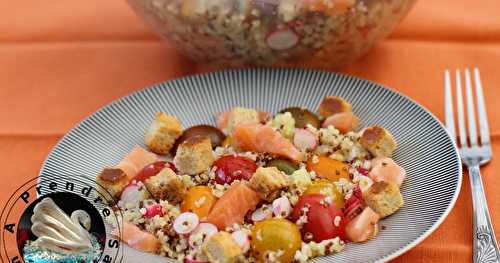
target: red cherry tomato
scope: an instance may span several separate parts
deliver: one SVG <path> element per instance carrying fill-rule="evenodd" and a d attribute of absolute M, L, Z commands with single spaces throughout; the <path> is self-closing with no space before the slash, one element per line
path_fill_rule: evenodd
<path fill-rule="evenodd" d="M 159 173 L 159 172 L 165 168 L 169 168 L 175 171 L 176 173 L 176 169 L 173 163 L 169 162 L 162 161 L 158 161 L 153 163 L 152 163 L 145 166 L 134 178 L 134 180 L 139 181 L 144 181 L 150 177 L 154 176 Z"/>
<path fill-rule="evenodd" d="M 224 184 L 226 183 L 231 184 L 235 180 L 240 180 L 242 179 L 249 180 L 256 170 L 257 166 L 253 161 L 247 158 L 239 156 L 227 155 L 229 156 L 224 156 L 215 161 L 213 165 L 217 167 L 216 172 L 216 182 L 219 184 Z"/>
<path fill-rule="evenodd" d="M 345 241 L 345 226 L 347 223 L 341 210 L 337 208 L 333 202 L 330 203 L 325 200 L 325 196 L 321 194 L 309 194 L 301 197 L 294 208 L 292 215 L 293 220 L 297 221 L 303 213 L 302 211 L 304 207 L 308 207 L 307 218 L 307 223 L 304 224 L 301 230 L 304 240 L 310 239 L 312 233 L 312 239 L 316 242 L 320 242 L 323 240 L 334 238 L 338 236 Z"/>

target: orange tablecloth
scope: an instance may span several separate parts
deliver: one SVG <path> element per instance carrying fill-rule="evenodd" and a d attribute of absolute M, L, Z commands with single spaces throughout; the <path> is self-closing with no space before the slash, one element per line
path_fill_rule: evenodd
<path fill-rule="evenodd" d="M 3 172 L 0 176 L 0 205 L 4 206 L 4 201 L 17 186 L 38 173 L 41 163 L 57 140 L 76 123 L 106 103 L 150 84 L 198 72 L 197 67 L 185 59 L 169 45 L 162 42 L 134 15 L 123 0 L 89 0 L 85 1 L 45 0 L 1 0 L 0 6 L 0 164 Z M 343 72 L 385 84 L 408 95 L 428 108 L 439 117 L 443 117 L 442 73 L 445 68 L 478 66 L 482 72 L 493 137 L 495 155 L 500 157 L 500 109 L 495 100 L 500 97 L 500 75 L 497 69 L 500 58 L 500 21 L 497 14 L 500 4 L 497 0 L 421 0 L 402 24 L 387 40 L 381 43 L 365 58 Z M 394 262 L 468 262 L 471 258 L 472 227 L 470 189 L 466 176 L 461 193 L 454 209 L 444 223 L 428 238 L 414 249 L 400 257 Z M 500 237 L 500 187 L 494 174 L 500 167 L 500 161 L 493 161 L 483 172 L 487 195 L 492 212 L 493 221 Z"/>

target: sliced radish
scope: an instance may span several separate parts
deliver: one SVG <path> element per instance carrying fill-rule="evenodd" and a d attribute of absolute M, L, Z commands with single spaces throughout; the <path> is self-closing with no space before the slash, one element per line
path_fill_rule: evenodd
<path fill-rule="evenodd" d="M 141 186 L 134 182 L 125 187 L 122 192 L 120 197 L 121 201 L 125 203 L 125 204 L 129 203 L 134 204 L 138 204 L 141 200 L 141 195 L 142 195 L 140 191 Z"/>
<path fill-rule="evenodd" d="M 296 147 L 301 150 L 310 150 L 315 149 L 318 144 L 318 136 L 316 135 L 312 132 L 306 129 L 297 129 L 296 128 L 293 142 Z"/>
<path fill-rule="evenodd" d="M 284 197 L 284 196 L 274 200 L 272 204 L 273 212 L 276 217 L 280 217 L 284 218 L 289 216 L 292 211 L 292 208 L 290 202 L 287 197 Z"/>
<path fill-rule="evenodd" d="M 243 252 L 244 253 L 250 249 L 250 243 L 249 236 L 247 232 L 242 230 L 239 230 L 232 233 L 233 240 L 234 239 L 239 245 Z"/>
<path fill-rule="evenodd" d="M 357 170 L 361 175 L 365 176 L 369 176 L 369 171 L 367 169 L 360 167 L 358 168 L 357 169 Z"/>
<path fill-rule="evenodd" d="M 293 47 L 298 43 L 299 39 L 298 35 L 292 30 L 290 28 L 284 27 L 286 28 L 278 28 L 274 31 L 273 31 L 268 35 L 266 40 L 269 47 L 276 50 L 285 50 Z"/>
<path fill-rule="evenodd" d="M 146 218 L 152 218 L 157 215 L 159 215 L 161 218 L 164 214 L 163 207 L 159 204 L 155 204 L 151 205 L 146 205 L 144 210 L 140 210 L 145 212 L 143 213 Z"/>
<path fill-rule="evenodd" d="M 188 212 L 187 212 L 180 214 L 175 220 L 173 226 L 175 232 L 179 234 L 188 234 L 192 232 L 198 225 L 199 224 L 199 220 L 198 216 L 194 213 Z"/>
<path fill-rule="evenodd" d="M 254 222 L 257 222 L 265 220 L 271 218 L 273 213 L 271 208 L 267 205 L 263 205 L 263 206 L 253 212 L 251 216 L 251 220 Z"/>
<path fill-rule="evenodd" d="M 206 239 L 215 234 L 219 231 L 218 230 L 216 226 L 210 223 L 200 223 L 190 234 L 189 241 L 189 245 L 193 248 L 199 247 Z M 201 235 L 201 240 L 198 240 L 199 239 Z"/>

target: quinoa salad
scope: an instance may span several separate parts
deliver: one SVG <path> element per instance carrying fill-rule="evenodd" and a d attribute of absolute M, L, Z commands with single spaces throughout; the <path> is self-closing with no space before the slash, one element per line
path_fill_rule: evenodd
<path fill-rule="evenodd" d="M 352 110 L 352 105 L 341 97 L 327 95 L 314 112 L 305 108 L 293 106 L 273 114 L 256 109 L 236 107 L 215 115 L 217 127 L 205 124 L 185 128 L 175 116 L 160 112 L 156 113 L 144 137 L 145 147 L 136 146 L 117 164 L 109 164 L 96 177 L 98 192 L 104 190 L 111 195 L 119 218 L 108 218 L 109 224 L 120 222 L 113 233 L 132 248 L 188 263 L 203 262 L 219 263 L 226 262 L 306 262 L 312 258 L 340 253 L 350 243 L 363 243 L 375 238 L 382 229 L 379 221 L 399 211 L 404 202 L 400 190 L 407 173 L 391 157 L 398 145 L 390 131 L 380 126 L 358 127 L 360 120 Z"/>
<path fill-rule="evenodd" d="M 130 5 L 163 37 L 168 40 L 194 61 L 231 67 L 250 66 L 304 66 L 328 68 L 337 68 L 352 62 L 367 52 L 376 41 L 386 36 L 408 12 L 416 0 L 209 0 L 129 0 Z"/>

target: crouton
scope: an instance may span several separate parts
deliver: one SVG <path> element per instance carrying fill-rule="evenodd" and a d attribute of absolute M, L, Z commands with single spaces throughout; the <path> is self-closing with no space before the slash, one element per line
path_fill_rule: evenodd
<path fill-rule="evenodd" d="M 275 167 L 259 167 L 251 178 L 249 182 L 249 186 L 259 194 L 263 200 L 271 201 L 276 198 L 279 194 L 280 190 L 288 186 L 288 179 L 286 175 Z"/>
<path fill-rule="evenodd" d="M 404 202 L 399 188 L 397 184 L 390 182 L 385 182 L 377 182 L 372 185 L 369 190 L 364 193 L 363 197 L 367 205 L 375 211 L 382 219 L 394 213 L 403 206 Z"/>
<path fill-rule="evenodd" d="M 352 111 L 352 105 L 343 99 L 343 98 L 335 96 L 328 96 L 323 99 L 323 100 L 320 105 L 319 110 L 320 115 L 326 118 L 333 115 L 333 114 Z"/>
<path fill-rule="evenodd" d="M 186 188 L 182 180 L 171 168 L 165 168 L 158 173 L 158 174 L 147 179 L 144 183 L 146 187 L 153 197 L 160 200 L 167 200 L 173 203 L 178 203 L 182 200 L 183 196 L 186 191 Z"/>
<path fill-rule="evenodd" d="M 249 123 L 259 123 L 260 119 L 259 112 L 254 109 L 251 109 L 239 107 L 234 107 L 236 108 L 233 108 L 229 115 L 228 120 L 227 126 L 224 131 L 228 134 L 230 134 L 234 128 L 235 127 L 239 124 L 248 122 Z"/>
<path fill-rule="evenodd" d="M 174 116 L 165 114 L 165 113 L 158 112 L 155 117 L 155 118 L 146 133 L 145 138 L 145 143 L 149 148 L 152 151 L 158 154 L 167 154 L 174 145 L 176 139 L 180 137 L 183 131 L 182 126 L 179 120 Z"/>
<path fill-rule="evenodd" d="M 208 169 L 212 164 L 214 160 L 212 149 L 211 142 L 209 138 L 204 136 L 195 136 L 189 138 L 179 145 L 176 154 L 174 158 L 174 163 L 176 167 L 182 174 L 186 174 L 193 175 L 201 173 L 208 170 Z"/>
<path fill-rule="evenodd" d="M 101 173 L 96 176 L 97 188 L 97 192 L 101 198 L 107 201 L 111 201 L 109 195 L 114 198 L 119 198 L 119 195 L 125 187 L 129 182 L 128 178 L 126 174 L 122 169 L 116 168 L 104 168 Z"/>
<path fill-rule="evenodd" d="M 361 145 L 369 151 L 373 156 L 378 157 L 384 156 L 385 157 L 391 157 L 397 146 L 397 143 L 394 138 L 392 134 L 384 128 L 379 126 L 374 126 L 365 129 L 361 137 L 360 141 Z"/>
<path fill-rule="evenodd" d="M 208 258 L 210 263 L 230 263 L 237 262 L 238 257 L 242 254 L 242 250 L 238 244 L 228 232 L 219 232 L 213 235 L 206 241 L 202 247 L 202 250 Z"/>

